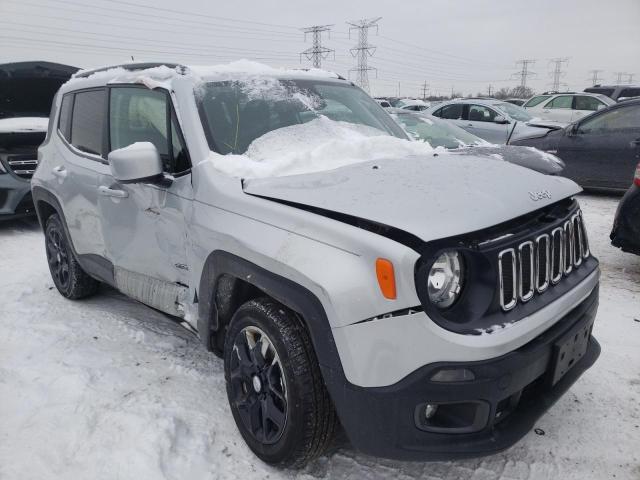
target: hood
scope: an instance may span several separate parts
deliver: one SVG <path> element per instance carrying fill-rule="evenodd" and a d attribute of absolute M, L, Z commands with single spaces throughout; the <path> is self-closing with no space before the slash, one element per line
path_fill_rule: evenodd
<path fill-rule="evenodd" d="M 535 118 L 526 123 L 527 125 L 535 127 L 547 128 L 553 130 L 557 130 L 565 128 L 569 124 L 566 122 L 561 122 L 539 118 Z"/>
<path fill-rule="evenodd" d="M 477 146 L 471 147 L 473 155 L 478 155 L 487 156 L 494 159 L 501 160 L 517 165 L 534 170 L 541 173 L 551 175 L 559 175 L 563 170 L 565 165 L 560 159 L 551 154 L 532 147 L 505 145 L 491 145 L 489 146 Z"/>
<path fill-rule="evenodd" d="M 573 182 L 562 177 L 550 176 L 484 156 L 455 154 L 434 155 L 360 163 L 329 171 L 300 175 L 246 180 L 243 184 L 245 193 L 270 199 L 304 205 L 362 218 L 402 230 L 427 241 L 475 231 L 502 223 L 579 193 L 581 189 Z"/>
<path fill-rule="evenodd" d="M 49 117 L 52 101 L 58 89 L 78 70 L 74 67 L 48 62 L 20 62 L 0 65 L 0 118 L 19 117 Z"/>

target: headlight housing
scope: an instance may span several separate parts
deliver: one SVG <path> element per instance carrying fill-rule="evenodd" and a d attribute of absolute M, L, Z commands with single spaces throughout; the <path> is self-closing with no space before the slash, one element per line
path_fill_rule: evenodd
<path fill-rule="evenodd" d="M 440 309 L 445 309 L 451 307 L 459 297 L 462 290 L 464 277 L 464 267 L 462 255 L 456 251 L 445 251 L 433 262 L 427 276 L 427 291 L 430 302 Z"/>

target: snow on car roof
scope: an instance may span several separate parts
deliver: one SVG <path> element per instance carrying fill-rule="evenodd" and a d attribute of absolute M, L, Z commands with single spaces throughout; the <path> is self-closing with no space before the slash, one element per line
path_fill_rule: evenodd
<path fill-rule="evenodd" d="M 160 86 L 166 86 L 174 79 L 180 77 L 191 77 L 196 82 L 231 79 L 242 77 L 258 77 L 263 76 L 292 78 L 307 77 L 331 79 L 344 79 L 336 73 L 316 68 L 304 69 L 279 68 L 246 59 L 242 59 L 224 64 L 210 65 L 194 65 L 186 66 L 169 63 L 165 64 L 127 64 L 110 67 L 103 67 L 87 70 L 81 70 L 68 81 L 65 86 L 76 86 L 86 82 L 97 83 L 141 83 L 153 88 Z"/>

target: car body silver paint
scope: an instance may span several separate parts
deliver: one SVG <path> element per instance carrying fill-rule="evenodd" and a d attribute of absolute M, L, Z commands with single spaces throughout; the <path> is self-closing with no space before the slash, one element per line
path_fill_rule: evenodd
<path fill-rule="evenodd" d="M 501 356 L 522 346 L 549 328 L 589 296 L 598 283 L 600 271 L 595 271 L 567 294 L 527 317 L 502 329 L 498 328 L 490 334 L 472 335 L 459 335 L 439 327 L 422 312 L 385 319 L 379 319 L 332 330 L 339 352 L 350 352 L 340 358 L 348 381 L 363 387 L 379 387 L 394 384 L 421 366 L 442 361 L 462 362 L 484 360 Z"/>
<path fill-rule="evenodd" d="M 406 246 L 359 228 L 243 192 L 241 179 L 226 176 L 207 161 L 209 151 L 194 99 L 195 78 L 178 76 L 163 83 L 171 92 L 193 165 L 192 172 L 174 181 L 172 190 L 149 184 L 118 185 L 131 194 L 126 199 L 100 198 L 104 203 L 100 210 L 97 193 L 84 192 L 68 180 L 85 181 L 85 188 L 108 182 L 111 172 L 106 162 L 86 163 L 54 132 L 39 149 L 42 162 L 32 182 L 52 192 L 62 205 L 71 232 L 71 240 L 78 252 L 114 256 L 117 246 L 109 253 L 103 239 L 116 240 L 129 251 L 116 263 L 121 290 L 138 295 L 144 303 L 155 302 L 133 274 L 143 275 L 148 283 L 163 282 L 162 307 L 175 314 L 176 310 L 166 304 L 184 283 L 189 289 L 181 315 L 195 326 L 194 299 L 206 258 L 215 250 L 226 250 L 278 275 L 291 279 L 316 295 L 325 309 L 346 374 L 356 384 L 384 386 L 400 379 L 408 368 L 417 368 L 427 361 L 451 359 L 487 359 L 532 337 L 559 319 L 551 305 L 538 314 L 538 321 L 525 320 L 500 333 L 479 337 L 455 334 L 437 327 L 424 313 L 358 323 L 385 313 L 419 305 L 413 273 L 419 254 Z M 526 191 L 548 189 L 556 201 L 581 191 L 572 181 L 542 175 L 513 165 L 470 156 L 453 165 L 452 159 L 426 158 L 407 163 L 397 160 L 382 163 L 386 179 L 367 178 L 362 165 L 325 173 L 323 178 L 336 180 L 348 171 L 347 180 L 355 189 L 349 197 L 344 189 L 333 199 L 319 188 L 295 193 L 295 200 L 343 211 L 403 228 L 427 240 L 488 227 L 551 203 L 544 200 L 531 202 Z M 379 257 L 390 259 L 395 266 L 398 298 L 390 301 L 382 296 L 375 275 L 375 260 Z M 403 352 L 396 373 L 370 368 L 370 345 L 378 343 L 387 352 Z M 258 193 L 258 186 L 271 196 L 296 190 L 285 188 L 287 182 L 300 182 L 301 177 L 252 183 L 251 192 Z M 104 75 L 75 80 L 62 87 L 60 92 L 105 85 Z M 56 165 L 74 165 L 93 171 L 61 179 L 51 172 Z M 136 196 L 145 207 L 140 215 L 116 208 Z M 121 222 L 110 239 L 103 234 L 111 227 L 110 215 L 121 215 Z M 373 191 L 394 205 L 395 211 L 377 202 L 375 208 L 370 204 Z M 157 254 L 136 265 L 133 259 L 147 250 Z M 414 173 L 422 183 L 402 192 Z M 54 121 L 56 126 L 61 96 L 56 96 Z"/>

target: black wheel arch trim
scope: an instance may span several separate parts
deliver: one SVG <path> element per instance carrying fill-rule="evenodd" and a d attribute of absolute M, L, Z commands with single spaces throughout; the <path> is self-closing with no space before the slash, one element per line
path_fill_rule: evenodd
<path fill-rule="evenodd" d="M 73 254 L 84 271 L 92 277 L 99 281 L 103 282 L 115 287 L 114 267 L 112 263 L 107 259 L 99 255 L 93 254 L 78 254 L 73 244 L 73 241 L 68 229 L 66 218 L 60 203 L 56 196 L 48 190 L 39 186 L 32 186 L 32 195 L 35 208 L 40 225 L 44 232 L 46 225 L 46 219 L 42 204 L 46 204 L 55 211 L 58 215 L 62 223 L 66 237 Z"/>
<path fill-rule="evenodd" d="M 247 282 L 300 315 L 310 334 L 316 355 L 321 366 L 336 370 L 343 371 L 329 322 L 321 302 L 311 291 L 287 278 L 276 274 L 231 253 L 221 250 L 214 250 L 206 259 L 201 276 L 198 292 L 198 329 L 202 343 L 210 350 L 211 334 L 219 330 L 216 300 L 216 295 L 221 276 L 228 275 Z"/>

